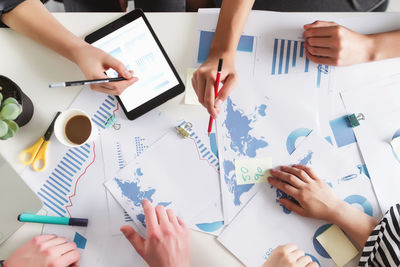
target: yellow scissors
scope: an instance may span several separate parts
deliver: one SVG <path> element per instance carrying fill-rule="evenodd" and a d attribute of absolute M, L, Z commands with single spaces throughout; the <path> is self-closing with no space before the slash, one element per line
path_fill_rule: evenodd
<path fill-rule="evenodd" d="M 45 133 L 43 137 L 42 137 L 31 147 L 27 149 L 20 154 L 20 162 L 25 165 L 32 165 L 33 170 L 38 171 L 38 172 L 43 171 L 46 167 L 47 163 L 46 156 L 47 148 L 54 130 L 54 125 L 57 118 L 62 112 L 58 112 L 54 118 L 52 122 Z M 39 169 L 37 166 L 40 160 L 42 163 L 42 165 Z"/>

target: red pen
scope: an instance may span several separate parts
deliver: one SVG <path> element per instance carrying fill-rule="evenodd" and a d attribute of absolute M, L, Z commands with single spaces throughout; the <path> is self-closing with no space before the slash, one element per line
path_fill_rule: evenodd
<path fill-rule="evenodd" d="M 217 94 L 218 94 L 220 80 L 221 74 L 222 69 L 223 59 L 220 58 L 219 61 L 218 66 L 218 70 L 215 83 L 214 86 L 215 99 L 217 98 Z M 211 116 L 210 116 L 208 128 L 208 135 L 209 137 L 212 130 L 213 121 L 213 117 Z"/>

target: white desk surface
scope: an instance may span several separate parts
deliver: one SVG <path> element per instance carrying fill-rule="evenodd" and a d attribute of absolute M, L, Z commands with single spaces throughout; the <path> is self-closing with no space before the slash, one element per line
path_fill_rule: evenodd
<path fill-rule="evenodd" d="M 78 80 L 84 78 L 77 66 L 57 54 L 38 44 L 8 29 L 0 29 L 0 73 L 14 80 L 34 102 L 35 112 L 33 118 L 29 124 L 20 129 L 15 137 L 6 141 L 0 141 L 0 152 L 12 165 L 18 172 L 22 172 L 23 167 L 18 161 L 19 153 L 25 149 L 40 137 L 48 126 L 56 111 L 67 109 L 82 87 L 59 88 L 51 89 L 47 87 L 50 82 L 69 80 Z M 180 75 L 183 81 L 185 81 L 186 68 L 192 66 L 193 54 L 195 50 L 193 41 L 196 31 L 197 15 L 193 13 L 150 13 L 146 15 Z M 192 259 L 192 266 L 243 266 L 240 262 L 222 246 L 216 240 L 213 236 L 191 231 Z M 78 36 L 82 37 L 119 17 L 122 13 L 54 13 L 55 17 L 70 30 Z M 25 224 L 8 240 L 0 246 L 0 259 L 5 259 L 17 248 L 35 236 L 41 234 L 42 225 L 36 224 Z M 183 94 L 165 104 L 161 107 L 170 113 L 180 114 L 184 112 L 190 116 L 207 116 L 206 112 L 200 107 L 186 106 L 182 104 Z M 364 16 L 368 14 L 352 13 L 337 13 L 338 18 L 345 16 Z M 320 14 L 322 18 L 330 13 Z"/>

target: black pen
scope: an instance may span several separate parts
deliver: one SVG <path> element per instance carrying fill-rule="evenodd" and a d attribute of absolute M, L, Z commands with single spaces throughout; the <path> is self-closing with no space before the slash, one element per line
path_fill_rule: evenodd
<path fill-rule="evenodd" d="M 65 87 L 72 86 L 77 86 L 94 84 L 103 83 L 114 82 L 126 80 L 126 79 L 122 77 L 117 77 L 119 78 L 109 78 L 99 79 L 89 80 L 73 81 L 61 82 L 57 83 L 53 83 L 49 84 L 49 88 Z"/>

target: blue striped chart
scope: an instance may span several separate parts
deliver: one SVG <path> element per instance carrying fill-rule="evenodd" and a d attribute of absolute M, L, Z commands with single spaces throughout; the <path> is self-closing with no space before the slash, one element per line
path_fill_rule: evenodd
<path fill-rule="evenodd" d="M 91 153 L 91 145 L 85 143 L 85 145 L 78 147 L 68 149 L 67 151 L 55 168 L 51 172 L 48 178 L 37 193 L 46 207 L 56 214 L 63 217 L 68 216 L 66 207 L 69 203 L 69 197 L 72 193 L 72 191 L 76 178 L 82 169 L 86 167 L 86 163 Z"/>
<path fill-rule="evenodd" d="M 118 142 L 116 143 L 117 151 L 117 155 L 118 165 L 119 169 L 121 169 L 125 167 L 125 165 L 126 165 L 122 155 L 121 149 L 120 147 L 120 143 Z"/>
<path fill-rule="evenodd" d="M 145 142 L 145 138 L 137 136 L 133 139 L 135 139 L 136 155 L 136 157 L 140 156 L 148 147 L 144 142 Z"/>
<path fill-rule="evenodd" d="M 154 54 L 151 52 L 140 58 L 136 60 L 136 64 L 142 72 L 146 72 L 146 70 L 150 69 L 150 68 L 156 64 L 157 64 Z"/>
<path fill-rule="evenodd" d="M 73 193 L 77 179 L 81 173 L 89 164 L 88 159 L 92 157 L 94 147 L 90 144 L 85 144 L 79 147 L 69 148 L 62 157 L 54 168 L 37 193 L 46 207 L 55 214 L 64 217 L 69 216 L 66 206 L 68 206 L 70 202 L 69 198 Z M 115 97 L 107 96 L 90 119 L 101 129 L 105 129 L 105 124 L 107 120 L 113 113 L 113 109 L 117 106 Z"/>
<path fill-rule="evenodd" d="M 208 161 L 209 165 L 216 169 L 218 173 L 220 171 L 219 164 L 219 160 L 216 155 L 212 152 L 210 144 L 206 145 L 196 133 L 192 128 L 190 131 L 189 129 L 189 138 L 193 140 L 197 148 L 197 151 L 201 159 Z M 182 126 L 187 122 L 185 121 L 184 121 L 177 126 Z"/>
<path fill-rule="evenodd" d="M 281 39 L 274 39 L 274 43 L 272 63 L 271 75 L 287 74 L 291 72 L 309 72 L 309 59 L 305 57 L 304 48 L 304 42 L 302 41 L 291 40 Z"/>
<path fill-rule="evenodd" d="M 113 110 L 116 106 L 117 105 L 116 101 L 117 102 L 115 98 L 111 96 L 107 96 L 105 99 L 94 114 L 91 119 L 99 128 L 100 129 L 105 129 L 106 127 L 105 125 L 107 121 L 113 114 Z"/>
<path fill-rule="evenodd" d="M 274 44 L 272 61 L 271 70 L 271 75 L 282 75 L 292 73 L 308 73 L 310 70 L 310 63 L 309 59 L 305 56 L 304 47 L 304 41 L 281 39 L 274 39 Z M 326 74 L 329 73 L 329 67 L 326 65 L 323 66 L 319 63 L 317 73 L 317 78 L 316 85 L 319 89 L 321 85 L 322 74 Z"/>

